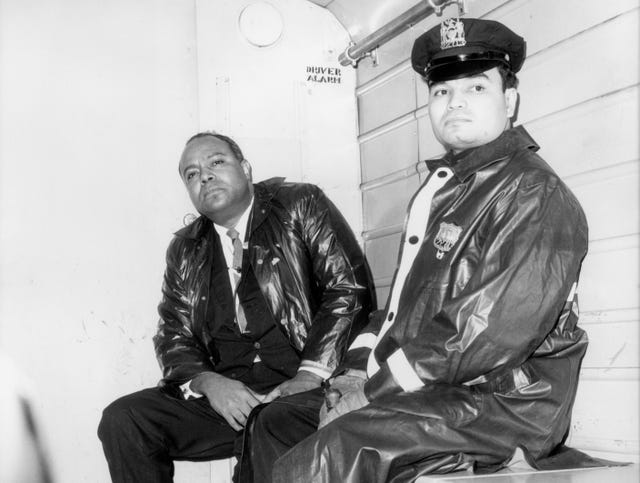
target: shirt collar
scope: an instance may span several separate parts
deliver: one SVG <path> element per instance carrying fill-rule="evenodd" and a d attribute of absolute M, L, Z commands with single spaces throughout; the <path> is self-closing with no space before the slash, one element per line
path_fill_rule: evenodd
<path fill-rule="evenodd" d="M 254 197 L 252 197 L 249 205 L 245 210 L 234 227 L 239 235 L 239 239 L 244 241 L 246 236 L 250 216 L 254 203 Z M 213 223 L 214 228 L 221 238 L 221 239 L 225 239 L 223 237 L 227 235 L 229 228 Z"/>
<path fill-rule="evenodd" d="M 429 171 L 433 171 L 439 167 L 445 166 L 451 169 L 459 180 L 463 181 L 473 174 L 489 165 L 494 163 L 510 155 L 518 149 L 529 149 L 533 151 L 538 151 L 539 147 L 522 125 L 517 127 L 504 131 L 499 137 L 485 145 L 469 149 L 457 154 L 450 152 L 440 159 L 426 161 Z"/>

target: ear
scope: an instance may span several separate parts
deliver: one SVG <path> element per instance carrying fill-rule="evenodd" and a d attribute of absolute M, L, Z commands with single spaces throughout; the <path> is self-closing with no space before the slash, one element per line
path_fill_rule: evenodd
<path fill-rule="evenodd" d="M 245 175 L 249 181 L 252 181 L 252 169 L 250 163 L 245 159 L 241 162 L 241 166 Z"/>
<path fill-rule="evenodd" d="M 518 101 L 518 91 L 514 88 L 507 88 L 505 91 L 505 95 L 507 114 L 508 118 L 513 118 L 515 114 Z"/>

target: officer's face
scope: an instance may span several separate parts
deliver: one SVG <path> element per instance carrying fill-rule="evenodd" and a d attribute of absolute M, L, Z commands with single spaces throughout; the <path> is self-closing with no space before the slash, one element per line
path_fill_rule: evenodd
<path fill-rule="evenodd" d="M 497 138 L 502 132 L 510 127 L 510 119 L 515 111 L 517 96 L 516 90 L 512 88 L 503 91 L 501 75 L 496 67 L 482 73 L 469 77 L 439 82 L 430 86 L 428 110 L 435 136 L 444 147 L 456 153 L 466 149 L 483 145 Z"/>
<path fill-rule="evenodd" d="M 251 169 L 249 163 L 245 160 L 241 161 L 237 159 L 226 142 L 211 136 L 205 136 L 194 140 L 187 144 L 182 155 L 180 163 L 180 174 L 185 184 L 192 202 L 199 212 L 218 224 L 229 227 L 233 226 L 249 205 L 252 197 L 253 189 L 251 182 Z"/>

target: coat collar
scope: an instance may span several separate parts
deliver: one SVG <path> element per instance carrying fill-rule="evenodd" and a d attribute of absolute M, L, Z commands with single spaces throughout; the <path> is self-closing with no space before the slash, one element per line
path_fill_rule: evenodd
<path fill-rule="evenodd" d="M 484 145 L 464 151 L 456 155 L 450 152 L 440 159 L 425 161 L 430 172 L 440 167 L 449 167 L 460 181 L 463 181 L 478 171 L 490 165 L 503 159 L 519 149 L 529 149 L 533 151 L 538 151 L 539 147 L 523 126 L 518 126 L 504 132 L 496 139 Z"/>
<path fill-rule="evenodd" d="M 271 208 L 271 201 L 273 197 L 284 182 L 284 177 L 276 177 L 254 184 L 254 204 L 250 220 L 250 230 L 252 231 L 263 222 Z M 213 229 L 213 223 L 207 218 L 201 215 L 192 223 L 174 233 L 178 237 L 189 239 L 200 239 L 206 237 L 209 232 Z"/>

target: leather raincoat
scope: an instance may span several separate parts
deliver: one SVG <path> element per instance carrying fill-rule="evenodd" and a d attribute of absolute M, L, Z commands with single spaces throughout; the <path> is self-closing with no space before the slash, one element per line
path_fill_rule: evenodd
<path fill-rule="evenodd" d="M 349 343 L 366 323 L 372 300 L 369 273 L 357 241 L 341 214 L 319 188 L 308 184 L 286 183 L 283 178 L 274 178 L 254 185 L 254 204 L 250 221 L 247 252 L 251 266 L 274 320 L 304 361 L 331 373 L 340 362 Z M 212 355 L 215 351 L 212 329 L 216 324 L 208 310 L 209 298 L 215 294 L 212 277 L 212 237 L 217 236 L 211 221 L 202 216 L 176 234 L 167 251 L 162 300 L 158 308 L 160 316 L 158 331 L 154 339 L 156 354 L 163 371 L 163 383 L 182 383 L 205 371 L 215 371 Z"/>
<path fill-rule="evenodd" d="M 345 365 L 350 368 L 365 369 L 373 346 L 376 368 L 364 386 L 369 404 L 333 421 L 278 460 L 273 481 L 376 482 L 412 480 L 424 473 L 442 473 L 468 468 L 491 472 L 506 464 L 519 446 L 532 466 L 544 467 L 565 449 L 562 444 L 568 432 L 581 362 L 587 346 L 586 334 L 577 326 L 577 297 L 575 288 L 588 240 L 586 220 L 578 201 L 550 167 L 535 153 L 538 147 L 522 127 L 508 130 L 491 143 L 460 154 L 427 163 L 430 172 L 425 187 L 439 176 L 451 176 L 432 196 L 426 229 L 401 290 L 396 314 L 388 307 L 369 329 L 376 334 L 383 319 L 388 324 L 377 339 L 365 331 L 351 347 Z M 404 231 L 400 253 L 419 239 Z"/>

